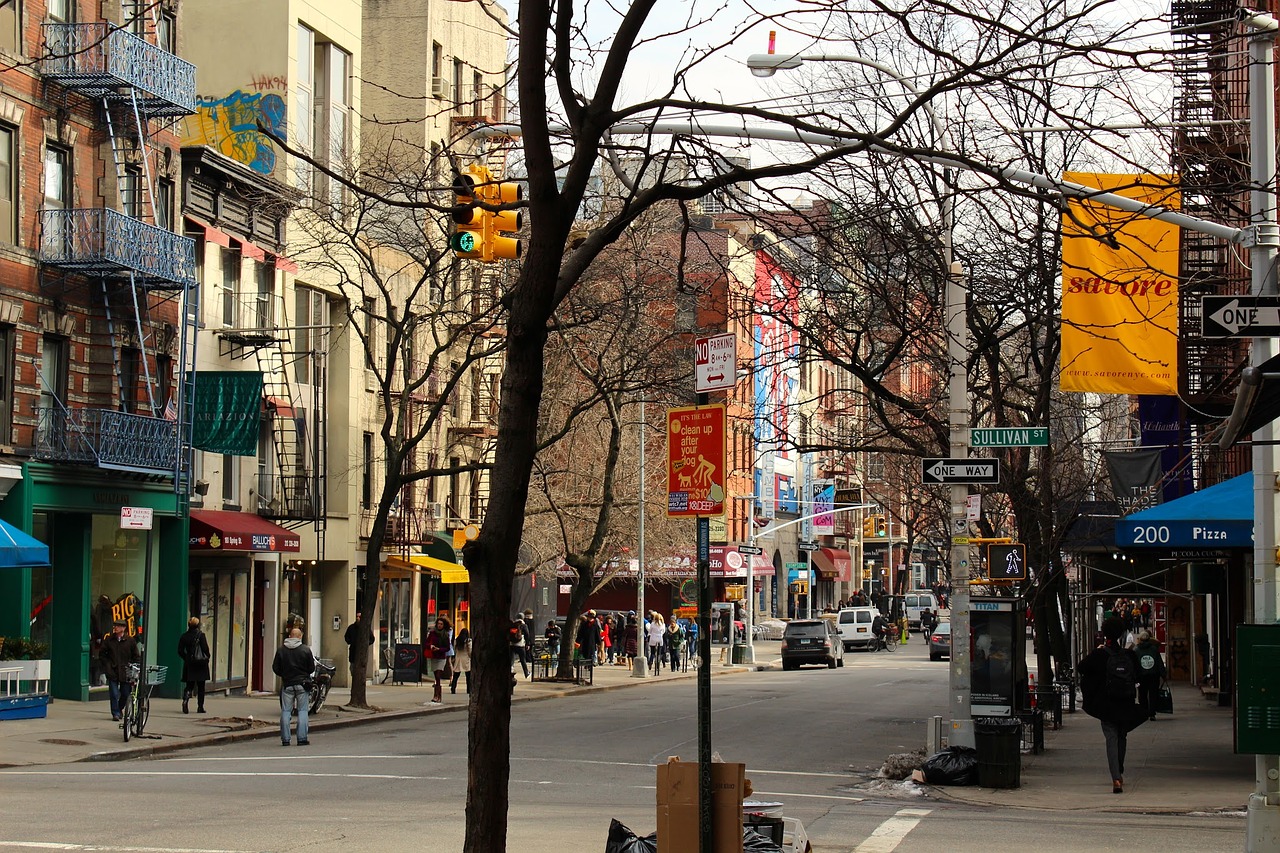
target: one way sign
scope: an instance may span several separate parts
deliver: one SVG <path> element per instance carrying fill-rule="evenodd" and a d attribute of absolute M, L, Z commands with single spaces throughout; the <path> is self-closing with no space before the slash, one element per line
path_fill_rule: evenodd
<path fill-rule="evenodd" d="M 972 458 L 966 459 L 926 458 L 923 462 L 923 482 L 929 484 L 999 484 L 999 459 Z"/>
<path fill-rule="evenodd" d="M 1272 295 L 1262 296 L 1220 296 L 1206 295 L 1201 298 L 1202 338 L 1256 337 L 1280 337 L 1280 297 Z"/>

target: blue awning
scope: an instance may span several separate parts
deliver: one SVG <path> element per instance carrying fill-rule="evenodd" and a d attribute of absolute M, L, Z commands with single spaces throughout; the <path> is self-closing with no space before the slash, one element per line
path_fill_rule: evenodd
<path fill-rule="evenodd" d="M 1253 474 L 1243 474 L 1232 479 L 1169 502 L 1134 513 L 1116 521 L 1116 545 L 1122 548 L 1253 548 Z"/>
<path fill-rule="evenodd" d="M 50 565 L 48 546 L 10 524 L 0 519 L 0 568 L 12 568 Z"/>

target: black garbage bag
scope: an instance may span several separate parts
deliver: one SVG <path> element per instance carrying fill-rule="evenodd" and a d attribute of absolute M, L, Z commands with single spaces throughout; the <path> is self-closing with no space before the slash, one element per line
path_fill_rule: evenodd
<path fill-rule="evenodd" d="M 927 783 L 935 785 L 954 786 L 969 786 L 978 784 L 977 752 L 974 748 L 956 746 L 946 749 L 931 756 L 924 761 L 921 768 Z"/>
<path fill-rule="evenodd" d="M 616 819 L 611 821 L 605 853 L 657 853 L 656 831 L 645 837 L 640 837 L 627 827 Z"/>
<path fill-rule="evenodd" d="M 744 827 L 743 846 L 744 853 L 783 853 L 782 847 L 775 844 L 773 840 L 750 827 Z"/>

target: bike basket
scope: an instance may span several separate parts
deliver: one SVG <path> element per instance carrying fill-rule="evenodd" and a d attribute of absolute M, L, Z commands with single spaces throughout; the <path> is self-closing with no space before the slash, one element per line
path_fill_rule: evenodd
<path fill-rule="evenodd" d="M 161 666 L 153 665 L 147 667 L 147 683 L 150 685 L 159 685 L 164 683 L 167 677 L 168 666 Z"/>
<path fill-rule="evenodd" d="M 140 670 L 139 664 L 135 663 L 129 663 L 126 668 L 125 677 L 127 682 L 135 683 L 139 680 Z"/>

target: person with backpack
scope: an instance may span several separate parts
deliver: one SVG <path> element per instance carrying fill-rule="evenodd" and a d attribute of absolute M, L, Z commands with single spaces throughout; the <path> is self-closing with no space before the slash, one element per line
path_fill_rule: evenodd
<path fill-rule="evenodd" d="M 1159 644 L 1146 629 L 1139 633 L 1137 646 L 1134 650 L 1139 662 L 1137 676 L 1139 705 L 1146 710 L 1151 721 L 1156 720 L 1156 707 L 1160 686 L 1165 679 L 1166 669 L 1160 653 Z"/>
<path fill-rule="evenodd" d="M 1084 712 L 1100 720 L 1115 795 L 1123 792 L 1123 776 L 1127 745 L 1127 734 L 1148 719 L 1147 711 L 1135 701 L 1140 664 L 1137 653 L 1121 645 L 1126 631 L 1122 618 L 1112 616 L 1102 623 L 1104 642 L 1078 664 Z"/>

